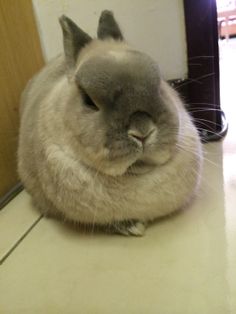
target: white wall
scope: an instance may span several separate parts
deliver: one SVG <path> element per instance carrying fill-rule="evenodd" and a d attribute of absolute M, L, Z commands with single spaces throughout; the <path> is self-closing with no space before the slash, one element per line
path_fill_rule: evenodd
<path fill-rule="evenodd" d="M 58 21 L 58 17 L 63 14 L 67 15 L 75 21 L 78 25 L 92 36 L 96 36 L 96 30 L 99 16 L 103 9 L 109 9 L 113 11 L 117 20 L 120 25 L 126 39 L 132 46 L 149 54 L 158 62 L 165 79 L 186 77 L 187 69 L 187 62 L 185 32 L 183 6 L 183 0 L 33 0 L 42 45 L 45 58 L 49 60 L 62 51 L 62 43 L 61 30 Z"/>

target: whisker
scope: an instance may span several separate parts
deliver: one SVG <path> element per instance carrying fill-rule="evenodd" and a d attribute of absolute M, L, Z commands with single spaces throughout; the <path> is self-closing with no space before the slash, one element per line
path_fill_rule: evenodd
<path fill-rule="evenodd" d="M 206 102 L 198 103 L 194 103 L 192 102 L 187 104 L 192 105 L 205 105 L 212 106 L 216 106 L 216 104 L 212 103 L 204 103 Z"/>
<path fill-rule="evenodd" d="M 220 135 L 214 130 L 210 130 L 208 129 L 209 127 L 210 126 L 206 125 L 208 128 L 204 128 L 200 126 L 197 126 L 197 130 L 200 131 L 206 132 L 212 135 L 217 135 L 221 138 L 224 138 L 224 135 Z M 200 122 L 200 123 L 204 125 L 204 122 Z M 191 130 L 191 128 L 188 129 Z M 203 134 L 200 135 L 203 136 Z"/>
<path fill-rule="evenodd" d="M 201 186 L 201 182 L 202 182 L 209 188 L 216 193 L 218 193 L 218 190 L 211 184 L 209 182 L 208 178 L 205 178 L 204 176 L 204 172 L 201 176 L 200 181 L 200 191 L 202 187 L 203 188 L 202 184 Z M 195 170 L 197 169 L 192 169 L 194 173 L 198 174 L 199 173 Z M 202 190 L 203 191 L 206 189 Z"/>
<path fill-rule="evenodd" d="M 222 110 L 220 109 L 204 108 L 205 109 L 198 107 L 200 108 L 191 108 L 187 109 L 189 110 L 189 113 L 202 112 L 214 111 L 215 112 L 217 111 L 222 112 Z"/>
<path fill-rule="evenodd" d="M 211 160 L 199 154 L 195 151 L 189 150 L 191 149 L 186 149 L 186 148 L 179 144 L 176 144 L 176 146 L 180 148 L 182 150 L 188 153 L 192 153 L 199 157 L 201 157 L 202 156 L 204 160 L 205 161 L 206 161 L 218 168 L 221 168 L 220 165 L 219 165 L 215 163 Z"/>
<path fill-rule="evenodd" d="M 214 58 L 214 56 L 212 55 L 203 55 L 201 56 L 195 56 L 188 59 L 191 60 L 192 60 L 200 58 Z"/>
<path fill-rule="evenodd" d="M 215 126 L 221 127 L 221 124 L 217 123 L 216 122 L 201 118 L 194 118 L 194 121 L 198 122 L 206 126 L 208 126 L 207 122 L 208 123 Z"/>
<path fill-rule="evenodd" d="M 204 83 L 198 80 L 200 80 L 205 78 L 210 77 L 215 75 L 215 72 L 211 72 L 213 73 L 203 75 L 199 77 L 195 78 L 197 79 L 188 78 L 187 82 L 186 82 L 182 84 L 178 85 L 178 87 L 176 87 L 176 91 L 177 90 L 183 86 L 190 84 L 194 82 L 199 84 L 203 84 Z"/>

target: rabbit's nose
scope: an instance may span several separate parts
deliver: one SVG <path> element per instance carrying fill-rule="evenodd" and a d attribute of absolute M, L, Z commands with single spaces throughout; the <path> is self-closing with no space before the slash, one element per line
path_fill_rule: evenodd
<path fill-rule="evenodd" d="M 130 130 L 128 133 L 129 136 L 139 141 L 143 144 L 144 144 L 144 143 L 149 136 L 154 132 L 154 128 L 151 129 L 147 131 L 148 132 L 143 133 L 138 130 Z"/>
<path fill-rule="evenodd" d="M 145 142 L 156 129 L 155 125 L 152 120 L 151 116 L 147 113 L 138 111 L 138 112 L 133 113 L 130 118 L 130 124 L 128 132 L 128 136 L 140 142 L 144 145 Z"/>

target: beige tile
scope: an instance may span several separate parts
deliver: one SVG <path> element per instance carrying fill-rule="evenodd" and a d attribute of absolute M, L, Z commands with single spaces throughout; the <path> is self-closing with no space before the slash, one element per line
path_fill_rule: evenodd
<path fill-rule="evenodd" d="M 32 207 L 29 197 L 25 191 L 23 191 L 17 196 L 6 206 L 0 211 L 0 262 L 7 253 L 17 242 L 22 236 L 35 222 L 38 218 L 40 216 L 38 212 Z"/>
<path fill-rule="evenodd" d="M 87 234 L 74 230 L 54 220 L 42 219 L 1 267 L 0 278 L 0 312 L 8 314 L 47 313 L 122 313 L 205 314 L 226 314 L 235 312 L 235 267 L 236 263 L 235 252 L 236 226 L 230 222 L 233 216 L 227 212 L 235 200 L 235 194 L 223 184 L 222 157 L 221 143 L 206 145 L 206 159 L 202 187 L 198 197 L 189 209 L 168 219 L 163 220 L 151 226 L 143 238 L 130 238 L 100 234 Z"/>

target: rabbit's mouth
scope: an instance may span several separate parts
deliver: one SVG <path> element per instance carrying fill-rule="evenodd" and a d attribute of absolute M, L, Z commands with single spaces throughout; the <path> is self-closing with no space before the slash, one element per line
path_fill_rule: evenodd
<path fill-rule="evenodd" d="M 126 173 L 128 174 L 135 175 L 145 174 L 153 170 L 156 166 L 154 163 L 148 161 L 142 160 L 138 160 L 134 163 L 128 168 Z"/>
<path fill-rule="evenodd" d="M 105 173 L 113 175 L 113 174 L 117 174 L 118 169 L 119 175 L 132 174 L 143 174 L 148 172 L 152 170 L 156 165 L 155 161 L 151 158 L 149 158 L 150 154 L 150 151 L 145 149 L 144 145 L 138 145 L 135 143 L 130 143 L 133 145 L 125 145 L 120 149 L 109 149 L 108 157 L 104 161 L 104 167 Z"/>

